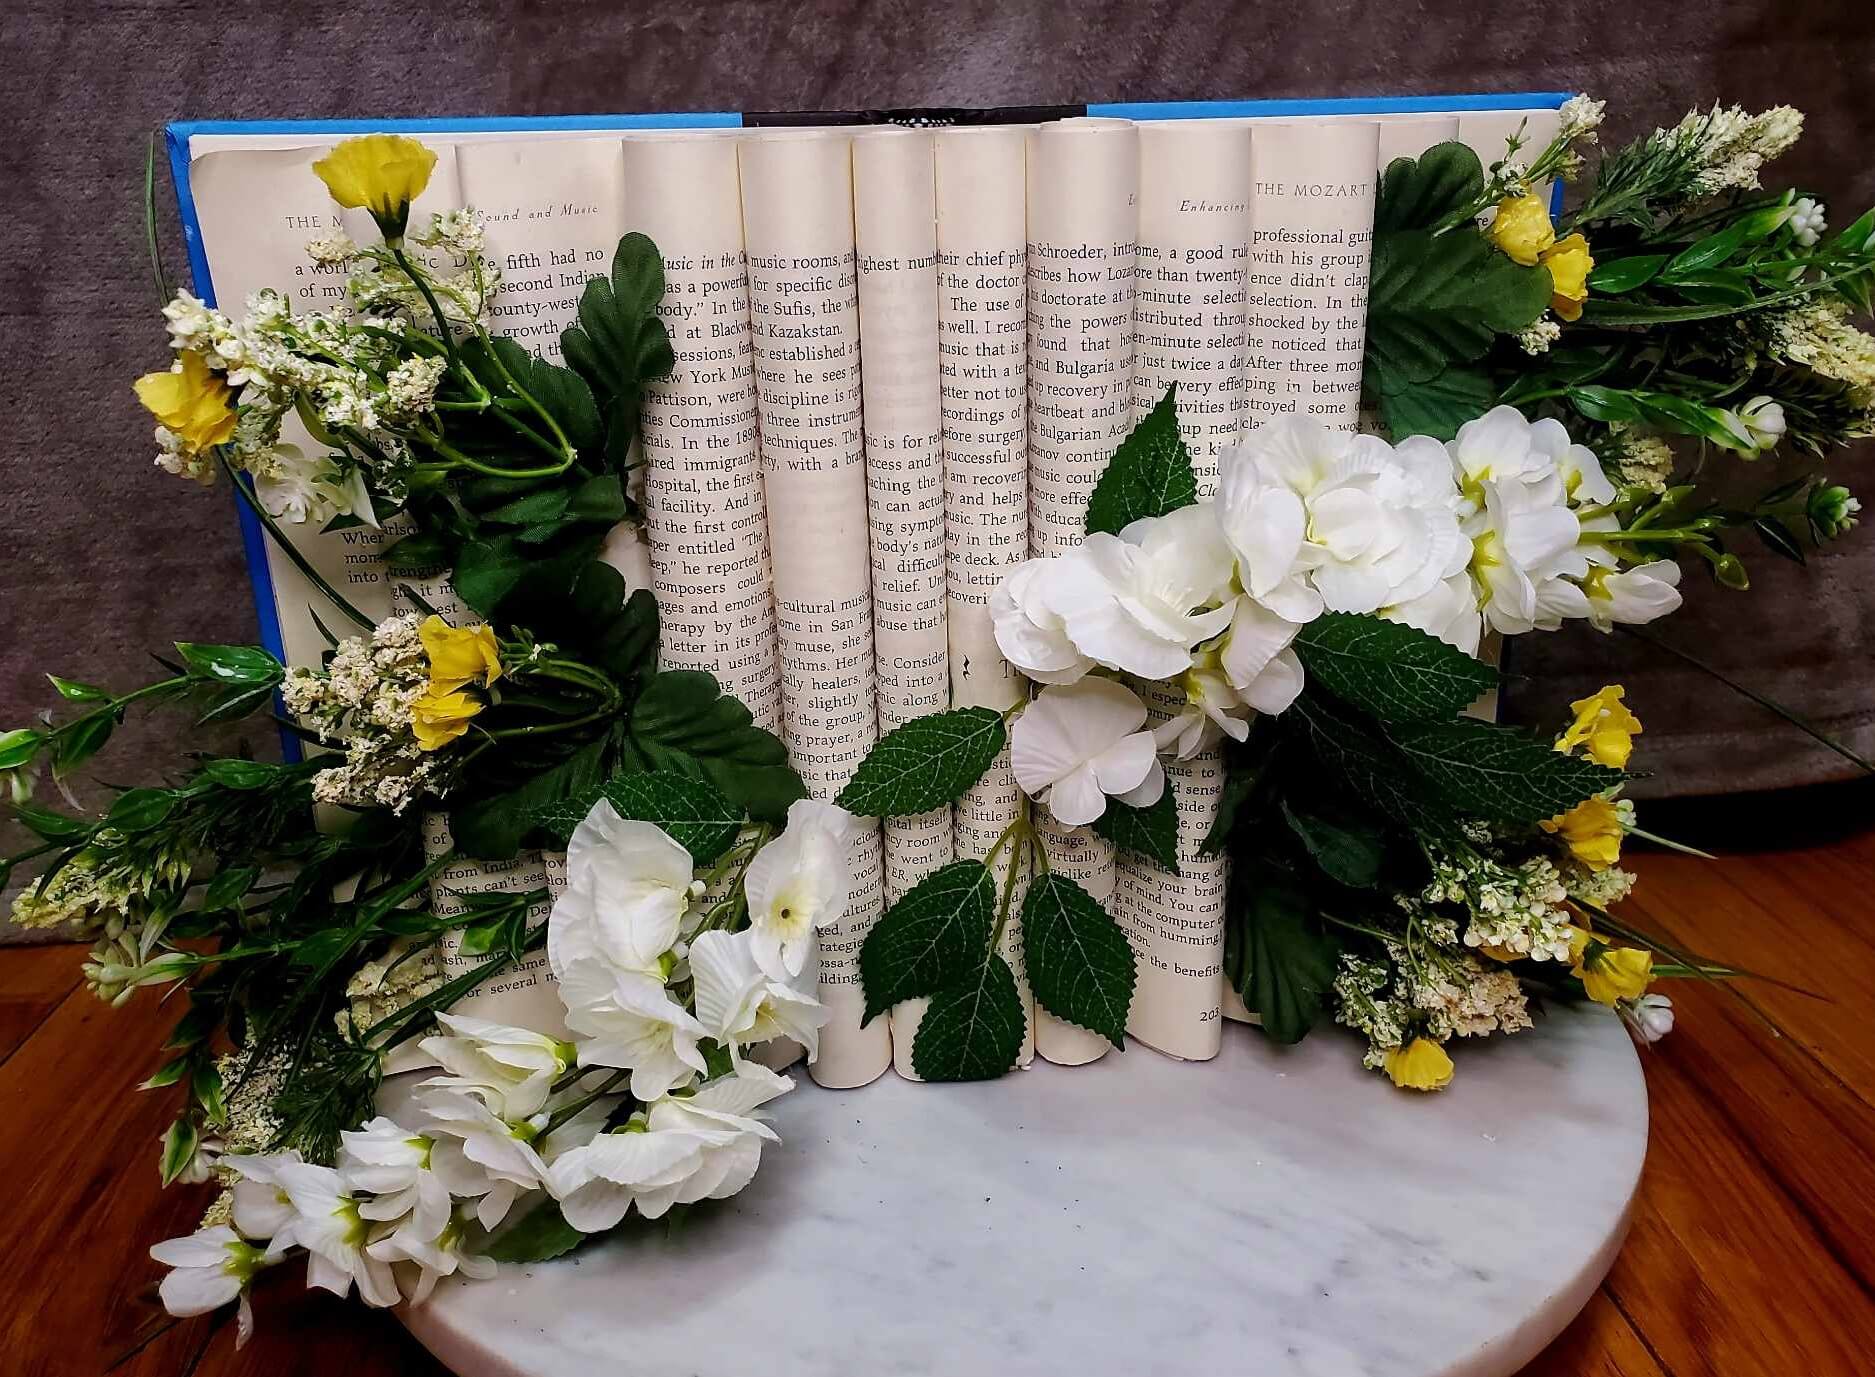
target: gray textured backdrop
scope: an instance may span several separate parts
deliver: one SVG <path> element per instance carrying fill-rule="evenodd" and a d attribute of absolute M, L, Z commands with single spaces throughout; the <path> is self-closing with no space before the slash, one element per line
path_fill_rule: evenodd
<path fill-rule="evenodd" d="M 1875 133 L 1875 29 L 1865 0 L 1796 4 L 1603 2 L 1507 8 L 1475 4 L 1020 3 L 519 3 L 481 9 L 461 2 L 212 4 L 14 2 L 5 28 L 4 251 L 0 253 L 0 357 L 6 371 L 0 494 L 6 534 L 0 632 L 0 728 L 20 724 L 47 698 L 42 669 L 125 685 L 164 641 L 250 639 L 256 632 L 227 493 L 203 493 L 150 467 L 148 429 L 127 384 L 164 358 L 143 252 L 138 204 L 145 132 L 168 118 L 480 114 L 685 109 L 781 109 L 1575 88 L 1607 97 L 1617 138 L 1717 98 L 1757 106 L 1789 100 L 1810 113 L 1809 137 L 1776 171 L 1825 195 L 1839 224 L 1875 198 L 1868 148 Z M 1854 542 L 1802 571 L 1757 557 L 1752 595 L 1722 594 L 1693 573 L 1689 604 L 1667 633 L 1875 749 L 1868 654 L 1875 643 L 1875 539 Z M 1608 678 L 1624 678 L 1649 728 L 1643 760 L 1681 793 L 1789 784 L 1836 774 L 1837 761 L 1646 646 L 1586 633 L 1524 638 L 1509 704 L 1529 715 Z M 97 768 L 103 781 L 143 778 L 175 758 L 168 724 L 140 729 Z"/>

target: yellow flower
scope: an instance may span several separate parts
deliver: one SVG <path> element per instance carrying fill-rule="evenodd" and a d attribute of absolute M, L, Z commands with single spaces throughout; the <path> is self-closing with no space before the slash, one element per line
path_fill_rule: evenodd
<path fill-rule="evenodd" d="M 231 390 L 221 376 L 209 367 L 203 355 L 195 350 L 181 353 L 176 369 L 146 374 L 136 380 L 133 387 L 141 403 L 192 452 L 228 442 L 233 436 L 236 423 Z"/>
<path fill-rule="evenodd" d="M 311 166 L 341 206 L 368 210 L 388 242 L 402 238 L 411 202 L 425 190 L 436 161 L 436 154 L 414 139 L 398 135 L 374 134 L 344 140 Z"/>
<path fill-rule="evenodd" d="M 1420 1036 L 1404 1047 L 1388 1050 L 1384 1058 L 1384 1069 L 1396 1087 L 1424 1091 L 1434 1091 L 1444 1088 L 1453 1079 L 1454 1069 L 1450 1057 L 1440 1043 Z"/>
<path fill-rule="evenodd" d="M 492 685 L 502 673 L 495 635 L 487 625 L 459 629 L 451 626 L 439 616 L 432 614 L 420 626 L 419 635 L 430 665 L 430 687 L 433 692 L 444 693 L 473 681 Z"/>
<path fill-rule="evenodd" d="M 426 751 L 439 750 L 461 736 L 468 730 L 469 720 L 483 710 L 484 704 L 460 688 L 441 690 L 433 684 L 413 704 L 411 710 L 412 727 L 420 748 Z"/>
<path fill-rule="evenodd" d="M 1637 999 L 1645 993 L 1652 979 L 1653 953 L 1641 948 L 1619 948 L 1606 945 L 1584 928 L 1573 928 L 1571 937 L 1572 973 L 1581 981 L 1589 999 L 1612 1007 L 1622 999 Z"/>
<path fill-rule="evenodd" d="M 1559 816 L 1538 823 L 1545 832 L 1560 835 L 1573 855 L 1594 871 L 1600 871 L 1618 863 L 1624 832 L 1617 807 L 1612 800 L 1599 796 L 1592 796 Z"/>
<path fill-rule="evenodd" d="M 1490 237 L 1497 247 L 1514 261 L 1525 266 L 1534 266 L 1555 241 L 1554 230 L 1542 197 L 1526 190 L 1525 194 L 1505 197 L 1500 203 L 1489 230 Z"/>
<path fill-rule="evenodd" d="M 1642 732 L 1641 723 L 1622 702 L 1625 691 L 1621 685 L 1603 687 L 1590 697 L 1572 702 L 1571 706 L 1576 715 L 1572 725 L 1556 740 L 1555 749 L 1566 754 L 1577 746 L 1586 744 L 1588 755 L 1598 763 L 1615 768 L 1625 768 L 1633 748 L 1632 738 Z"/>
<path fill-rule="evenodd" d="M 1589 296 L 1587 279 L 1595 264 L 1586 239 L 1579 233 L 1572 233 L 1541 253 L 1540 261 L 1550 272 L 1552 283 L 1551 309 L 1563 320 L 1573 322 L 1581 317 L 1583 305 Z"/>

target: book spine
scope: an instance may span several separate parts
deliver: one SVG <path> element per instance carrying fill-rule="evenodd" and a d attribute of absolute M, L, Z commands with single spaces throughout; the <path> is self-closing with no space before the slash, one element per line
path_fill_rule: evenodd
<path fill-rule="evenodd" d="M 1139 139 L 1135 126 L 1121 120 L 1072 120 L 1045 126 L 1028 136 L 1027 313 L 1029 540 L 1032 556 L 1055 556 L 1073 549 L 1084 536 L 1089 499 L 1114 450 L 1131 428 L 1134 288 L 1138 233 Z M 1053 871 L 1075 881 L 1099 902 L 1110 903 L 1117 877 L 1113 846 L 1086 826 L 1065 827 L 1040 806 L 1033 817 Z M 1096 1060 L 1110 1048 L 1104 1037 L 1036 1011 L 1036 1052 L 1051 1063 L 1077 1065 Z"/>
<path fill-rule="evenodd" d="M 739 141 L 763 480 L 769 503 L 769 534 L 781 668 L 782 725 L 792 762 L 815 798 L 832 800 L 877 739 L 870 550 L 867 510 L 850 142 L 846 134 L 773 131 Z M 821 1085 L 844 1088 L 865 1084 L 884 1072 L 891 1060 L 891 1037 L 884 1019 L 862 1028 L 863 996 L 858 973 L 858 950 L 882 911 L 882 846 L 876 825 L 856 840 L 850 901 L 840 922 L 820 932 L 820 1000 L 831 1012 L 811 1074 Z"/>

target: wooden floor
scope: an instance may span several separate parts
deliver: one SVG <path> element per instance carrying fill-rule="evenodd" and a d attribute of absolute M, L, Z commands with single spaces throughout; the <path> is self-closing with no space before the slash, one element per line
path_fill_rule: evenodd
<path fill-rule="evenodd" d="M 1626 1248 L 1589 1308 L 1527 1372 L 1532 1377 L 1735 1377 L 1875 1373 L 1875 915 L 1875 831 L 1706 862 L 1667 853 L 1634 858 L 1643 880 L 1632 904 L 1663 932 L 1755 972 L 1829 994 L 1825 999 L 1763 981 L 1723 988 L 1674 984 L 1679 1028 L 1643 1058 L 1652 1099 L 1652 1140 L 1636 1216 Z M 256 1298 L 260 1333 L 239 1353 L 224 1318 L 170 1321 L 155 1303 L 149 1243 L 193 1228 L 206 1188 L 158 1192 L 154 1159 L 167 1098 L 133 1093 L 171 1016 L 148 998 L 112 1013 L 81 988 L 76 948 L 0 950 L 0 1181 L 7 1185 L 0 1221 L 0 1350 L 6 1370 L 48 1375 L 432 1377 L 442 1371 L 388 1315 L 301 1289 L 297 1277 L 271 1277 Z M 1824 806 L 1818 827 L 1792 826 L 1787 808 L 1766 802 L 1757 818 L 1732 810 L 1729 817 L 1807 837 L 1843 824 L 1843 809 Z M 1567 1179 L 1546 1183 L 1558 1210 L 1570 1209 Z"/>

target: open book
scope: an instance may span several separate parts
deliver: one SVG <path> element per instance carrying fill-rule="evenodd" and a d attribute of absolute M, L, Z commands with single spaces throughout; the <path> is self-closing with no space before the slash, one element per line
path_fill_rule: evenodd
<path fill-rule="evenodd" d="M 1116 444 L 1171 386 L 1203 491 L 1215 486 L 1219 453 L 1247 424 L 1294 411 L 1352 428 L 1358 416 L 1376 170 L 1456 136 L 1493 162 L 1521 123 L 1540 147 L 1553 127 L 1558 95 L 1359 102 L 1104 107 L 1030 124 L 983 120 L 931 128 L 815 123 L 745 129 L 736 116 L 172 127 L 171 142 L 199 291 L 229 306 L 265 286 L 311 307 L 343 292 L 342 273 L 315 266 L 304 245 L 347 224 L 309 165 L 339 137 L 370 127 L 411 132 L 441 154 L 414 218 L 469 204 L 485 215 L 488 253 L 503 274 L 490 325 L 554 359 L 587 277 L 604 271 L 622 234 L 643 231 L 663 252 L 675 372 L 646 398 L 642 440 L 643 524 L 616 531 L 608 558 L 661 604 L 664 666 L 708 670 L 782 740 L 815 797 L 834 797 L 882 731 L 947 706 L 1014 707 L 1028 688 L 997 653 L 989 595 L 1022 559 L 1061 551 L 1082 535 L 1088 498 Z M 1198 854 L 1220 800 L 1221 762 L 1203 754 L 1168 768 L 1180 811 L 1180 875 L 1041 818 L 1051 863 L 1107 903 L 1135 945 L 1140 973 L 1128 1030 L 1138 1041 L 1182 1059 L 1216 1055 L 1222 1018 L 1243 1015 L 1221 980 L 1225 863 Z M 915 1003 L 862 1028 L 857 951 L 883 909 L 939 864 L 987 852 L 1022 802 L 1005 758 L 952 809 L 891 821 L 862 838 L 848 913 L 820 942 L 821 999 L 834 1012 L 812 1074 L 828 1086 L 863 1085 L 895 1062 L 909 1076 Z M 313 583 L 248 530 L 264 637 L 289 663 L 317 663 L 333 611 Z M 341 531 L 288 527 L 311 566 L 370 616 L 403 609 L 378 555 L 386 534 L 357 524 Z M 560 1008 L 542 954 L 460 1006 L 485 1017 L 555 1028 Z M 439 912 L 477 888 L 553 888 L 557 858 L 534 855 L 498 867 L 459 863 L 438 878 Z M 1025 1056 L 1076 1064 L 1106 1050 L 1093 1033 L 1035 1015 Z M 417 595 L 451 616 L 446 580 L 414 580 Z M 450 843 L 440 816 L 424 829 L 438 853 Z M 1020 932 L 1010 930 L 1007 953 L 1022 984 Z"/>

